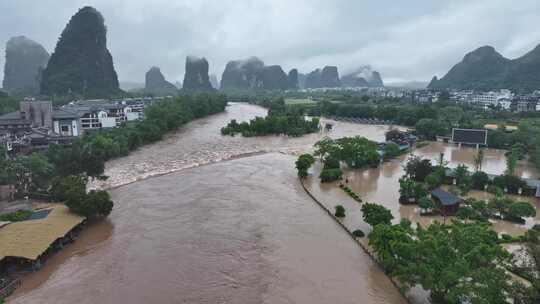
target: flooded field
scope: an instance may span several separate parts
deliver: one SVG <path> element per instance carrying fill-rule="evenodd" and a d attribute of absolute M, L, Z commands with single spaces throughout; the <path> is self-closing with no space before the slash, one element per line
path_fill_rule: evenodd
<path fill-rule="evenodd" d="M 226 112 L 189 123 L 160 142 L 137 150 L 127 157 L 107 163 L 106 173 L 110 179 L 92 186 L 110 188 L 116 206 L 108 220 L 89 225 L 76 242 L 51 258 L 42 270 L 25 277 L 22 287 L 9 299 L 9 303 L 319 303 L 406 303 L 383 273 L 371 260 L 306 194 L 299 184 L 294 167 L 295 154 L 312 150 L 313 143 L 327 135 L 334 138 L 359 135 L 381 142 L 390 127 L 336 122 L 332 132 L 313 134 L 299 138 L 274 136 L 251 138 L 221 136 L 220 129 L 231 119 L 244 120 L 266 115 L 266 109 L 246 104 L 231 104 Z M 399 206 L 397 199 L 403 157 L 375 169 L 346 172 L 351 186 L 365 200 L 385 204 L 397 216 L 416 217 L 414 207 Z M 351 225 L 362 226 L 359 206 L 333 185 L 322 185 L 313 178 L 308 186 L 318 195 L 333 203 L 345 204 Z M 462 149 L 442 144 L 433 144 L 414 153 L 436 159 L 442 150 L 452 165 L 462 162 L 472 165 L 474 150 Z M 490 150 L 486 152 L 484 168 L 488 173 L 500 173 L 504 168 L 504 151 Z M 538 175 L 523 163 L 519 170 L 525 177 Z"/>
<path fill-rule="evenodd" d="M 420 211 L 418 207 L 413 205 L 402 205 L 398 203 L 399 197 L 399 178 L 405 174 L 403 166 L 409 155 L 403 155 L 398 158 L 385 163 L 377 168 L 357 170 L 345 170 L 344 177 L 349 181 L 348 186 L 359 195 L 365 201 L 380 204 L 391 210 L 397 223 L 402 218 L 408 218 L 414 223 L 419 223 L 426 225 L 436 220 L 443 222 L 445 218 L 434 216 L 420 216 Z M 339 182 L 321 184 L 316 173 L 309 177 L 306 184 L 313 194 L 329 204 L 343 204 L 351 215 L 345 221 L 353 221 L 350 225 L 358 225 L 359 228 L 368 229 L 369 225 L 363 223 L 359 204 L 338 187 Z M 474 157 L 476 153 L 476 149 L 468 147 L 461 147 L 437 142 L 413 151 L 413 154 L 430 159 L 435 163 L 439 160 L 440 153 L 444 153 L 444 158 L 449 167 L 456 167 L 460 164 L 466 164 L 472 171 L 474 167 Z M 491 174 L 502 174 L 506 168 L 505 150 L 485 149 L 485 155 L 481 170 Z M 540 222 L 540 211 L 535 218 L 527 220 L 525 225 L 516 224 L 504 221 L 493 221 L 493 227 L 497 232 L 515 235 L 524 233 L 527 229 Z M 527 161 L 520 161 L 516 171 L 520 176 L 530 178 L 539 178 L 539 173 Z M 536 208 L 540 208 L 540 202 L 536 198 L 519 196 L 514 198 L 521 200 L 530 201 Z M 468 195 L 480 199 L 489 199 L 490 195 L 484 192 L 472 191 Z M 316 166 L 314 171 L 319 172 L 321 167 Z"/>

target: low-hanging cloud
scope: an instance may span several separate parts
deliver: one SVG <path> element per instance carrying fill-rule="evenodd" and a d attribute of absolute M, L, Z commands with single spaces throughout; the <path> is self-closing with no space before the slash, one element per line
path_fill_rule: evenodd
<path fill-rule="evenodd" d="M 61 32 L 71 16 L 83 5 L 92 5 L 103 13 L 108 29 L 108 45 L 114 57 L 115 65 L 121 81 L 143 82 L 145 72 L 152 66 L 158 66 L 171 82 L 183 80 L 185 57 L 190 54 L 207 57 L 211 73 L 220 76 L 228 61 L 258 56 L 268 64 L 281 64 L 285 70 L 297 68 L 304 73 L 325 65 L 337 65 L 343 75 L 366 64 L 381 72 L 386 81 L 428 80 L 434 75 L 441 76 L 467 52 L 483 45 L 493 45 L 504 55 L 511 58 L 520 56 L 540 43 L 540 31 L 536 26 L 540 11 L 537 0 L 522 0 L 518 2 L 507 0 L 432 1 L 426 0 L 399 2 L 387 0 L 371 1 L 343 0 L 330 1 L 322 0 L 223 0 L 219 1 L 201 0 L 85 0 L 19 0 L 15 1 L 0 1 L 0 9 L 3 13 L 0 23 L 0 52 L 4 52 L 4 44 L 11 36 L 24 35 L 43 44 L 51 53 Z M 0 67 L 5 63 L 1 55 Z"/>

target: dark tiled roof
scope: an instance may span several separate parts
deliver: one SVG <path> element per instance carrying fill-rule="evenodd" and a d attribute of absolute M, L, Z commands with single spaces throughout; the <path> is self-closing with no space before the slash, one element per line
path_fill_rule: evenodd
<path fill-rule="evenodd" d="M 5 113 L 7 114 L 0 115 L 0 120 L 10 120 L 21 119 L 20 112 L 18 111 L 14 111 L 16 112 Z"/>
<path fill-rule="evenodd" d="M 435 197 L 440 201 L 442 205 L 449 206 L 457 204 L 461 199 L 457 196 L 449 192 L 445 191 L 440 188 L 438 188 L 431 191 L 431 195 Z"/>
<path fill-rule="evenodd" d="M 58 119 L 64 119 L 75 118 L 79 118 L 79 114 L 75 112 L 64 109 L 55 109 L 53 113 L 53 118 Z"/>

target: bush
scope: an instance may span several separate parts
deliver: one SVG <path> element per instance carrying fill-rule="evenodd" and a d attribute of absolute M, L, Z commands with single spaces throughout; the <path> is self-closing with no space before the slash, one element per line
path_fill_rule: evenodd
<path fill-rule="evenodd" d="M 401 153 L 401 151 L 398 145 L 394 143 L 389 143 L 385 145 L 384 150 L 384 157 L 387 158 L 392 158 L 400 155 Z"/>
<path fill-rule="evenodd" d="M 486 184 L 487 185 L 489 183 L 489 179 L 488 175 L 485 172 L 480 171 L 473 173 L 471 177 L 472 185 L 473 189 L 482 190 L 484 190 Z"/>
<path fill-rule="evenodd" d="M 512 204 L 511 204 L 509 208 L 508 207 L 508 212 L 505 218 L 509 220 L 519 222 L 524 222 L 523 217 L 535 217 L 536 215 L 536 210 L 532 205 L 527 202 L 516 202 Z"/>
<path fill-rule="evenodd" d="M 302 156 L 301 154 L 295 164 L 298 171 L 298 176 L 302 178 L 307 177 L 309 168 L 310 168 L 315 161 L 314 157 L 310 154 L 303 154 Z"/>
<path fill-rule="evenodd" d="M 321 182 L 325 183 L 327 182 L 331 182 L 342 179 L 342 173 L 341 169 L 324 169 L 319 176 L 321 180 Z"/>
<path fill-rule="evenodd" d="M 345 209 L 342 205 L 338 205 L 336 206 L 335 207 L 335 213 L 334 215 L 339 218 L 341 218 L 345 217 Z"/>
<path fill-rule="evenodd" d="M 430 198 L 426 196 L 419 199 L 418 202 L 419 207 L 424 210 L 425 213 L 429 212 L 429 210 L 433 210 L 436 207 L 434 202 Z"/>
<path fill-rule="evenodd" d="M 434 189 L 438 187 L 442 184 L 443 180 L 443 178 L 438 172 L 434 172 L 430 174 L 425 178 L 425 182 L 430 190 Z"/>
<path fill-rule="evenodd" d="M 494 185 L 489 185 L 487 189 L 487 192 L 495 195 L 496 196 L 502 196 L 504 195 L 504 191 L 500 188 Z"/>
<path fill-rule="evenodd" d="M 323 162 L 324 164 L 324 169 L 339 169 L 340 167 L 340 163 L 339 159 L 335 158 L 331 156 L 327 156 L 324 160 Z"/>
<path fill-rule="evenodd" d="M 356 230 L 354 230 L 352 234 L 353 234 L 354 237 L 360 238 L 365 237 L 365 233 L 362 230 L 358 229 Z"/>
<path fill-rule="evenodd" d="M 29 210 L 20 210 L 11 213 L 5 214 L 0 215 L 0 221 L 12 222 L 16 222 L 23 221 L 27 219 L 31 216 L 33 212 Z"/>
<path fill-rule="evenodd" d="M 58 202 L 63 202 L 68 200 L 70 196 L 75 195 L 86 192 L 87 177 L 81 176 L 75 176 L 71 175 L 66 177 L 58 176 L 52 179 L 51 183 L 51 187 L 49 191 L 52 197 L 52 199 Z"/>
<path fill-rule="evenodd" d="M 509 242 L 513 240 L 513 237 L 510 235 L 506 234 L 502 234 L 501 237 L 501 239 L 505 242 Z"/>
<path fill-rule="evenodd" d="M 494 178 L 493 183 L 496 186 L 502 189 L 507 189 L 508 193 L 517 194 L 519 188 L 525 188 L 526 184 L 525 182 L 518 177 L 511 175 L 502 175 Z"/>
<path fill-rule="evenodd" d="M 92 218 L 93 217 L 104 217 L 109 215 L 113 208 L 114 203 L 112 201 L 108 192 L 104 191 L 100 191 L 92 190 L 88 194 L 84 193 L 80 193 L 76 196 L 70 196 L 66 203 L 66 204 L 71 211 L 79 215 Z"/>
<path fill-rule="evenodd" d="M 385 224 L 390 225 L 393 218 L 394 218 L 390 210 L 389 210 L 383 206 L 377 204 L 369 203 L 365 203 L 361 209 L 363 213 L 363 217 L 364 221 L 374 227 L 375 226 L 381 224 Z"/>

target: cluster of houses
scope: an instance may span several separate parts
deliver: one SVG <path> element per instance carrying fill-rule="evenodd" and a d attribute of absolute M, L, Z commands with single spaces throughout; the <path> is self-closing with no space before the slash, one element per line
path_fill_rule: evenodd
<path fill-rule="evenodd" d="M 473 104 L 482 107 L 486 109 L 491 108 L 497 108 L 517 112 L 521 112 L 540 111 L 540 90 L 529 94 L 515 94 L 509 90 L 504 89 L 502 90 L 485 92 L 472 90 L 449 90 L 447 98 L 451 101 L 456 102 Z M 437 102 L 441 100 L 443 92 L 435 90 L 416 90 L 410 95 L 413 101 L 424 103 L 431 102 Z"/>
<path fill-rule="evenodd" d="M 68 143 L 75 138 L 81 136 L 90 131 L 105 128 L 115 128 L 124 122 L 142 119 L 144 114 L 144 108 L 149 105 L 162 99 L 158 98 L 130 98 L 119 100 L 89 100 L 75 101 L 61 107 L 53 107 L 52 101 L 40 101 L 32 99 L 26 99 L 20 102 L 18 111 L 0 115 L 0 145 L 10 154 L 25 154 L 32 151 L 45 149 L 51 144 L 63 144 Z"/>

